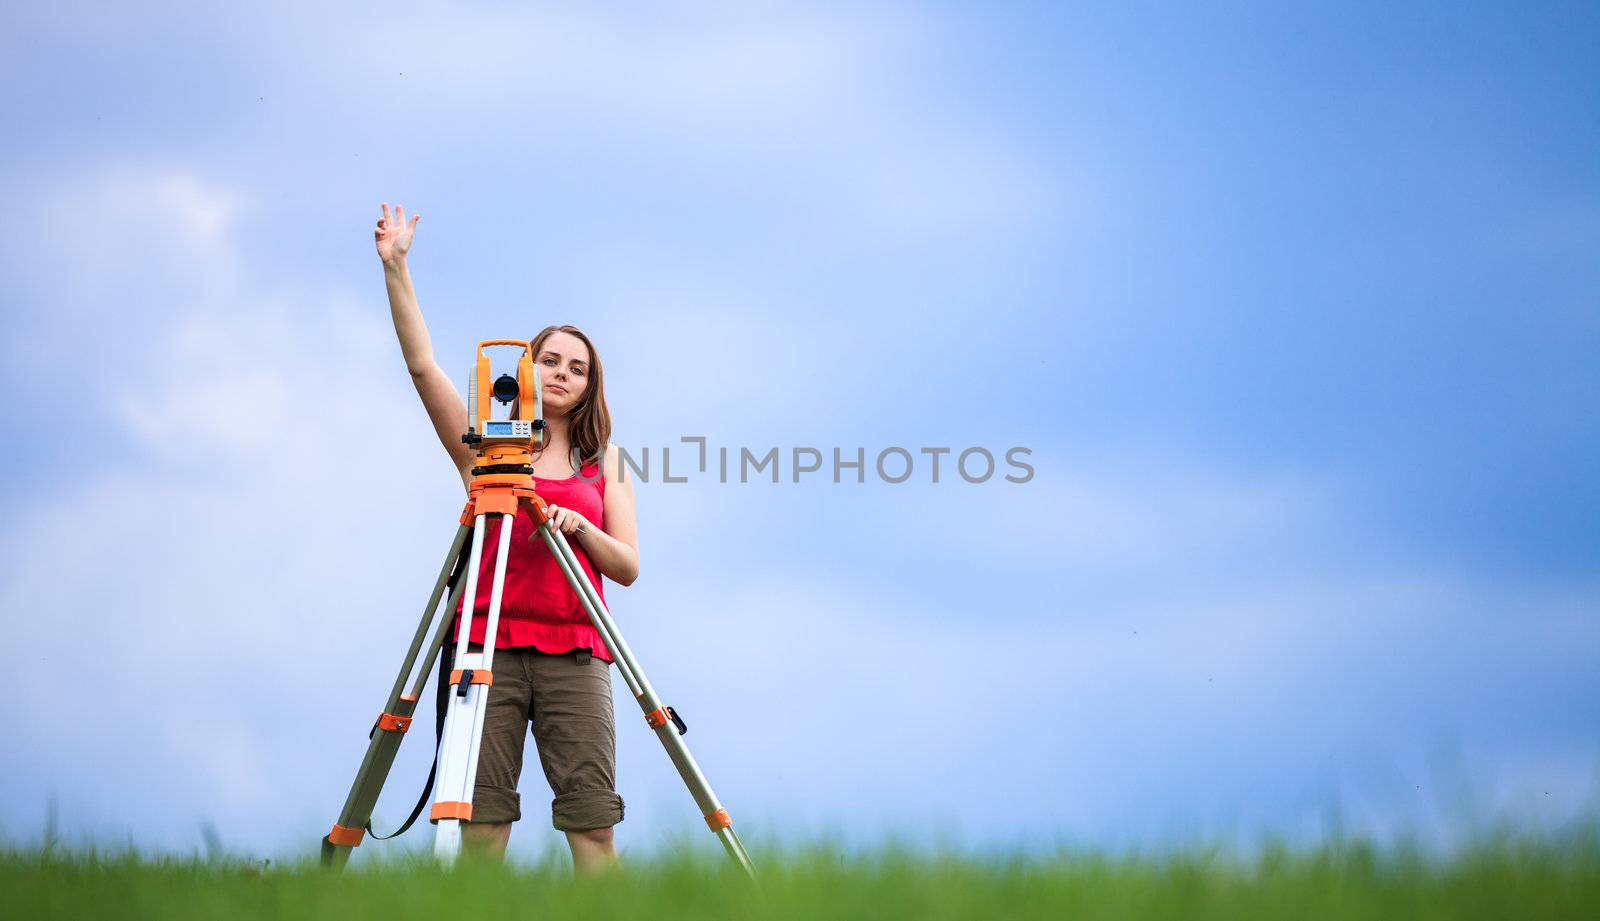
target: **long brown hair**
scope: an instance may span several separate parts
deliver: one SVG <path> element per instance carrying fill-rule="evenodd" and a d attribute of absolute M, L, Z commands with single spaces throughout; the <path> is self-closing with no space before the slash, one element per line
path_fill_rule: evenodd
<path fill-rule="evenodd" d="M 589 463 L 602 463 L 612 428 L 609 410 L 604 396 L 602 364 L 598 353 L 588 336 L 573 325 L 551 325 L 539 332 L 531 341 L 531 352 L 536 363 L 545 340 L 557 332 L 565 332 L 581 340 L 589 350 L 588 385 L 578 404 L 568 415 L 568 431 L 569 439 L 578 452 L 578 470 Z"/>

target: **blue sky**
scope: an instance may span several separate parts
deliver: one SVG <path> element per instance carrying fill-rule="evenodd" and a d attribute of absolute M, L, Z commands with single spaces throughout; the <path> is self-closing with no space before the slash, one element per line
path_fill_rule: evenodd
<path fill-rule="evenodd" d="M 460 507 L 459 486 L 406 379 L 369 234 L 383 200 L 422 214 L 411 266 L 441 365 L 461 380 L 476 342 L 572 321 L 597 341 L 620 446 L 657 451 L 687 434 L 754 449 L 1030 448 L 1030 482 L 830 482 L 640 484 L 641 579 L 607 598 L 653 681 L 695 728 L 687 739 L 747 835 L 953 840 L 969 847 L 1156 844 L 1203 834 L 1321 834 L 1335 813 L 1348 828 L 1449 838 L 1467 789 L 1477 811 L 1552 823 L 1593 805 L 1600 782 L 1600 500 L 1592 473 L 1600 463 L 1600 187 L 1595 10 L 1581 5 L 1106 6 L 848 5 L 676 6 L 614 13 L 554 6 L 373 4 L 340 12 L 292 2 L 270 10 L 41 4 L 7 10 L 0 51 L 5 416 L 3 605 L 16 681 L 2 705 L 0 832 L 36 836 L 53 795 L 68 833 L 184 850 L 207 819 L 238 850 L 291 854 L 331 823 Z M 620 846 L 648 851 L 699 823 L 657 742 L 630 718 L 619 722 Z M 539 772 L 529 772 L 515 849 L 529 855 L 554 842 Z M 427 767 L 413 739 L 378 815 L 395 819 Z"/>

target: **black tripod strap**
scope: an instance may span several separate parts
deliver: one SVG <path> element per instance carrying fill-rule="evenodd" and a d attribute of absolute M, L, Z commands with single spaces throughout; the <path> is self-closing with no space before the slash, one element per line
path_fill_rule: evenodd
<path fill-rule="evenodd" d="M 424 790 L 406 821 L 394 832 L 388 835 L 381 835 L 375 832 L 369 818 L 366 827 L 367 833 L 375 840 L 387 840 L 398 836 L 407 831 L 420 815 L 430 798 L 437 767 L 437 752 L 433 764 L 430 770 Z"/>
<path fill-rule="evenodd" d="M 439 671 L 436 686 L 436 739 L 434 759 L 423 791 L 408 818 L 396 831 L 388 835 L 379 835 L 374 831 L 370 817 L 366 824 L 366 833 L 376 840 L 386 840 L 397 837 L 407 831 L 418 818 L 430 799 L 438 765 L 438 756 L 448 704 L 449 678 L 453 666 L 454 646 L 447 641 L 442 644 L 438 657 Z M 452 593 L 457 580 L 463 575 L 469 558 L 464 550 L 459 556 L 455 570 L 447 583 L 446 598 Z"/>

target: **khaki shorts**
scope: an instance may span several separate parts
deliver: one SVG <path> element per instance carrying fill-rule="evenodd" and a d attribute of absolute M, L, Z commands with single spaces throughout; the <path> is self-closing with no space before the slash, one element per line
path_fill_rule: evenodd
<path fill-rule="evenodd" d="M 609 664 L 583 650 L 556 655 L 525 647 L 496 649 L 473 800 L 473 822 L 495 823 L 520 820 L 520 796 L 517 790 L 530 723 L 543 771 L 555 796 L 552 805 L 553 826 L 560 831 L 579 831 L 610 827 L 623 820 L 624 802 L 615 791 L 615 729 Z M 481 651 L 481 645 L 473 643 L 470 651 Z"/>

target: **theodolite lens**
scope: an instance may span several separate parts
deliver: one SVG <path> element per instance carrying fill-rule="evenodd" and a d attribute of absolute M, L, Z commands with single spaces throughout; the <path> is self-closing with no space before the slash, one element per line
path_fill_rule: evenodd
<path fill-rule="evenodd" d="M 519 386 L 517 380 L 509 374 L 503 374 L 494 382 L 492 393 L 494 398 L 504 404 L 509 404 L 519 396 Z"/>

